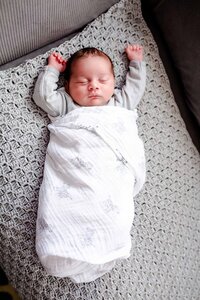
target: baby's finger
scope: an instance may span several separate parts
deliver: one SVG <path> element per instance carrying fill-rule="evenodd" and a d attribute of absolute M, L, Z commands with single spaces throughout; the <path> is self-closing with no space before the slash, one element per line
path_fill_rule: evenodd
<path fill-rule="evenodd" d="M 64 63 L 65 65 L 66 61 L 60 54 L 57 56 L 57 58 L 58 62 L 62 64 Z"/>
<path fill-rule="evenodd" d="M 53 54 L 53 56 L 57 58 L 58 57 L 58 53 L 56 52 L 51 53 Z"/>
<path fill-rule="evenodd" d="M 125 51 L 133 50 L 132 49 L 132 45 L 128 44 L 125 49 Z"/>

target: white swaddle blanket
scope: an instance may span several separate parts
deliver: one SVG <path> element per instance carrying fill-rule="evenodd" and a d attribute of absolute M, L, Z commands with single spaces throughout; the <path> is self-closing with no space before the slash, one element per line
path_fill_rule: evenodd
<path fill-rule="evenodd" d="M 47 150 L 43 180 L 40 190 L 36 236 L 36 250 L 42 264 L 49 274 L 60 277 L 69 277 L 75 282 L 88 282 L 94 280 L 110 270 L 114 266 L 116 259 L 126 258 L 130 255 L 131 243 L 130 231 L 134 214 L 133 196 L 139 192 L 145 180 L 145 164 L 143 143 L 138 136 L 136 123 L 137 113 L 120 107 L 102 106 L 98 107 L 79 108 L 56 120 L 49 125 L 50 135 L 50 140 Z"/>

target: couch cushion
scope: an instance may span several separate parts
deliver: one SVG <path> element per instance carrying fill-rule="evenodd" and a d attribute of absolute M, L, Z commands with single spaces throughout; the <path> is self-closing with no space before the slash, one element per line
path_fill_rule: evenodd
<path fill-rule="evenodd" d="M 2 65 L 26 54 L 34 50 L 66 36 L 78 30 L 94 19 L 118 1 L 116 0 L 105 0 L 101 1 L 97 0 L 46 0 L 24 0 L 12 1 L 2 0 L 1 3 L 0 16 L 1 28 L 0 32 L 1 36 L 0 61 L 0 65 Z"/>
<path fill-rule="evenodd" d="M 186 0 L 182 1 L 178 0 L 148 0 L 150 7 L 153 11 L 155 17 L 159 27 L 165 40 L 172 58 L 175 67 L 180 75 L 183 85 L 187 104 L 200 125 L 200 67 L 199 69 L 200 61 L 200 2 L 195 0 Z"/>

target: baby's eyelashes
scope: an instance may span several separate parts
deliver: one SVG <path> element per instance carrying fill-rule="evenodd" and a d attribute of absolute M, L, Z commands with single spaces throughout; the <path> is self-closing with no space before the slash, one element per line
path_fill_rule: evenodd
<path fill-rule="evenodd" d="M 84 85 L 88 84 L 88 81 L 84 80 L 82 81 L 78 81 L 75 83 Z"/>
<path fill-rule="evenodd" d="M 105 83 L 109 80 L 107 79 L 99 79 L 99 82 L 101 83 Z"/>
<path fill-rule="evenodd" d="M 80 84 L 85 85 L 89 83 L 94 82 L 91 80 L 79 80 L 75 82 L 78 84 Z M 96 82 L 102 83 L 102 84 L 107 82 L 109 80 L 107 79 L 99 79 L 94 81 Z"/>

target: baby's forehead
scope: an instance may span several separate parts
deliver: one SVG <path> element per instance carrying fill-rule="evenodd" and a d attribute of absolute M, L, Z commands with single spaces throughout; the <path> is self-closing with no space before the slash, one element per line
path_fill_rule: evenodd
<path fill-rule="evenodd" d="M 97 65 L 102 67 L 107 68 L 107 67 L 111 69 L 113 73 L 113 65 L 111 61 L 106 55 L 94 54 L 88 54 L 81 57 L 79 57 L 73 62 L 72 66 L 73 70 L 75 66 L 76 67 L 86 63 L 87 64 L 91 66 L 97 66 Z"/>
<path fill-rule="evenodd" d="M 108 57 L 102 53 L 103 54 L 99 54 L 97 53 L 93 54 L 89 53 L 90 54 L 84 54 L 86 55 L 77 58 L 76 61 L 83 60 L 81 59 L 88 60 L 86 59 L 90 60 L 94 59 L 95 60 L 102 60 L 102 59 L 110 63 L 111 63 Z"/>

